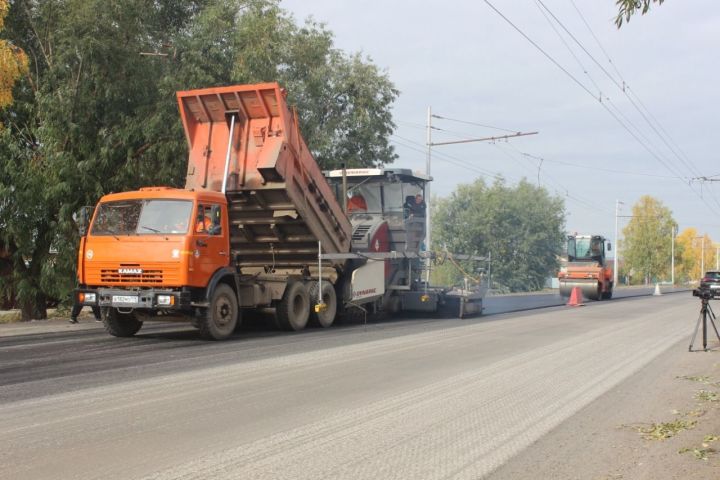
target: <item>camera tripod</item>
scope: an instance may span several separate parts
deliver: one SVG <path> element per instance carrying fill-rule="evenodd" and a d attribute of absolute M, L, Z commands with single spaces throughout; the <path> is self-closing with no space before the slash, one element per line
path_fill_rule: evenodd
<path fill-rule="evenodd" d="M 701 300 L 702 304 L 701 309 L 691 340 L 688 351 L 692 352 L 696 337 L 702 319 L 703 333 L 703 350 L 707 352 L 707 320 L 709 319 L 718 340 L 720 343 L 720 335 L 716 326 L 715 321 L 716 316 L 709 304 L 710 299 L 702 297 Z"/>

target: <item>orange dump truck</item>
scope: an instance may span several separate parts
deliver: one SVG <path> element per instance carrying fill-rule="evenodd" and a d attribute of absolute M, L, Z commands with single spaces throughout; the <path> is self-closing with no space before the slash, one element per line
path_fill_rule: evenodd
<path fill-rule="evenodd" d="M 95 209 L 88 235 L 82 239 L 78 257 L 79 287 L 76 302 L 103 307 L 106 327 L 113 336 L 133 336 L 147 319 L 189 318 L 207 338 L 221 339 L 230 335 L 237 325 L 240 308 L 274 308 L 278 325 L 287 329 L 299 329 L 310 319 L 322 324 L 335 315 L 336 300 L 330 291 L 343 269 L 345 260 L 318 260 L 319 243 L 325 253 L 350 252 L 351 225 L 299 133 L 296 116 L 287 108 L 282 90 L 274 83 L 178 92 L 177 99 L 189 147 L 189 156 L 185 189 L 154 187 L 103 196 Z M 309 296 L 320 287 L 326 306 L 311 313 Z M 322 277 L 324 285 L 310 285 Z"/>
<path fill-rule="evenodd" d="M 364 311 L 381 309 L 435 311 L 451 304 L 461 315 L 481 312 L 483 292 L 432 288 L 422 278 L 419 241 L 424 231 L 425 215 L 408 218 L 402 206 L 406 196 L 424 192 L 426 177 L 408 171 L 374 169 L 323 175 L 300 135 L 297 117 L 286 105 L 283 91 L 273 83 L 185 91 L 176 94 L 189 149 L 185 189 L 153 187 L 103 196 L 94 210 L 78 250 L 78 286 L 75 303 L 101 307 L 106 330 L 114 336 L 132 336 L 149 320 L 190 320 L 207 339 L 224 339 L 232 334 L 246 309 L 263 313 L 282 329 L 299 331 L 310 322 L 325 328 L 333 324 L 337 314 L 351 308 Z M 370 210 L 347 215 L 339 202 L 353 191 L 366 193 Z M 341 184 L 351 186 L 344 192 Z"/>

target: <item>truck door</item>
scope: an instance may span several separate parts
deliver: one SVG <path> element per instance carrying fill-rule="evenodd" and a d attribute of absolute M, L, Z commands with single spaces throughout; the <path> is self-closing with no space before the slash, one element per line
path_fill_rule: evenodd
<path fill-rule="evenodd" d="M 193 242 L 195 262 L 194 273 L 198 276 L 202 276 L 205 284 L 218 268 L 229 265 L 229 243 L 227 239 L 227 233 L 223 230 L 224 206 L 217 204 L 203 203 L 198 205 L 193 232 L 194 242 Z"/>

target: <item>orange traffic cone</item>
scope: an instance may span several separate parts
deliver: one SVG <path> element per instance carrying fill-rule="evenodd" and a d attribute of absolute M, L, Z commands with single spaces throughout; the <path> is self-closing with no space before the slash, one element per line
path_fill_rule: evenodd
<path fill-rule="evenodd" d="M 579 287 L 573 287 L 570 298 L 566 306 L 584 306 L 584 303 L 582 303 L 583 298 L 581 288 Z"/>

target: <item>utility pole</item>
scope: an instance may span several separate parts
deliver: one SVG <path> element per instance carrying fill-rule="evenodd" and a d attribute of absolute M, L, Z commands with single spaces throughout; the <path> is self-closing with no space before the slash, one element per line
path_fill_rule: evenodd
<path fill-rule="evenodd" d="M 624 203 L 616 199 L 615 218 L 615 228 L 614 239 L 615 251 L 614 256 L 613 279 L 613 285 L 615 289 L 618 284 L 618 258 L 619 254 L 618 241 L 618 220 L 619 206 Z"/>
<path fill-rule="evenodd" d="M 430 189 L 431 181 L 429 181 L 425 184 L 426 223 L 426 243 L 425 247 L 426 251 L 431 251 L 431 198 Z M 432 140 L 432 134 L 431 136 L 432 127 L 431 123 L 432 119 L 431 107 L 428 105 L 427 114 L 427 128 L 426 137 L 427 147 L 426 170 L 426 174 L 430 180 L 431 172 Z M 428 268 L 429 266 L 429 258 L 428 260 Z"/>
<path fill-rule="evenodd" d="M 437 146 L 489 141 L 493 141 L 538 134 L 540 132 L 519 132 L 512 134 L 497 136 L 466 139 L 453 141 L 439 142 L 433 143 L 431 134 L 432 128 L 432 118 L 444 118 L 437 115 L 433 115 L 430 105 L 427 109 L 426 134 L 427 153 L 426 160 L 426 173 L 429 178 L 431 174 L 432 147 Z M 431 207 L 430 182 L 426 186 L 426 196 L 425 200 L 426 206 L 426 237 L 425 242 L 426 246 L 426 250 L 431 251 Z"/>
<path fill-rule="evenodd" d="M 720 245 L 716 245 L 716 270 L 719 271 L 720 271 Z"/>
<path fill-rule="evenodd" d="M 675 284 L 675 266 L 674 256 L 675 234 L 675 227 L 673 224 L 671 227 L 671 285 L 674 286 Z"/>
<path fill-rule="evenodd" d="M 701 246 L 702 244 L 701 251 L 701 270 L 700 274 L 702 278 L 703 277 L 705 273 L 704 261 L 705 243 L 705 234 L 704 236 L 703 234 Z"/>

